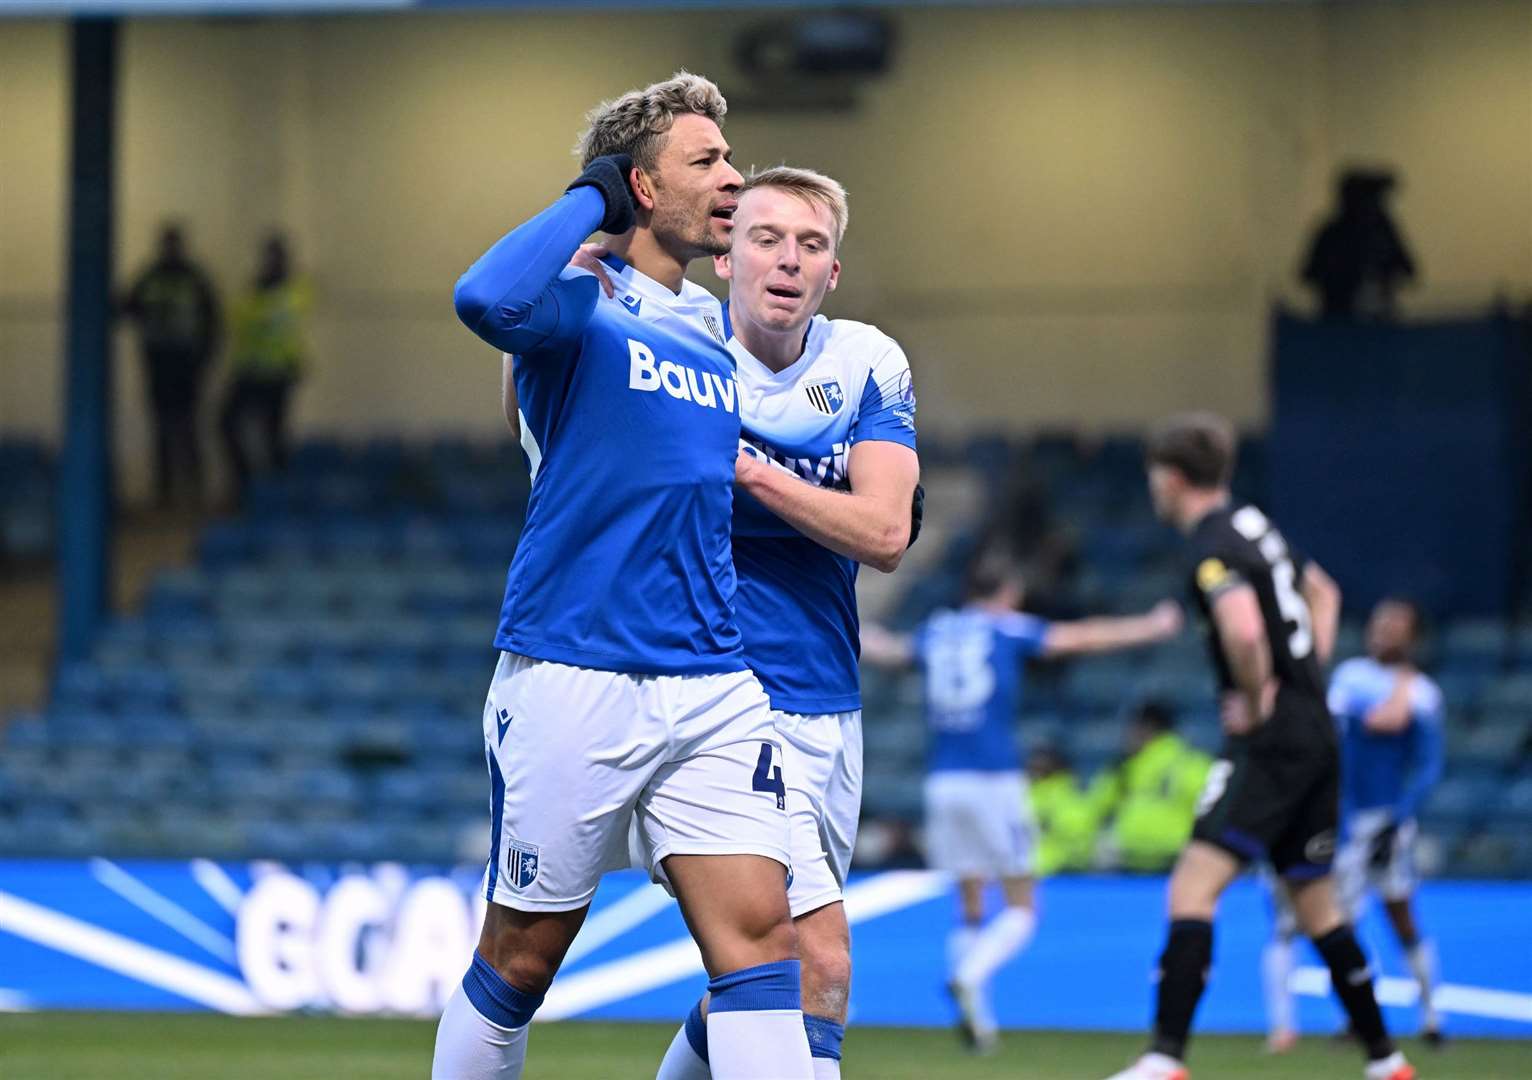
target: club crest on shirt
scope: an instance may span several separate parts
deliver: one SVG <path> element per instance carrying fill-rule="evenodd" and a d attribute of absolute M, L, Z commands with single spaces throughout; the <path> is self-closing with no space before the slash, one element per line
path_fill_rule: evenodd
<path fill-rule="evenodd" d="M 510 885 L 516 891 L 523 891 L 535 881 L 539 873 L 540 854 L 538 846 L 512 838 L 507 838 L 506 871 Z"/>
<path fill-rule="evenodd" d="M 702 315 L 703 322 L 710 334 L 721 344 L 727 344 L 720 322 L 712 314 L 704 312 Z"/>
<path fill-rule="evenodd" d="M 845 397 L 837 379 L 832 378 L 815 381 L 806 385 L 804 391 L 811 405 L 817 410 L 829 416 L 836 415 L 844 405 Z"/>

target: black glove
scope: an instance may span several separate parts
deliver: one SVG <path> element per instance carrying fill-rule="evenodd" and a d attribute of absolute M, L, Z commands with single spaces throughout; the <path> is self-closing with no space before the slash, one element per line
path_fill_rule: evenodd
<path fill-rule="evenodd" d="M 923 524 L 924 504 L 924 487 L 917 483 L 912 500 L 910 533 L 907 548 L 912 547 L 919 535 Z"/>
<path fill-rule="evenodd" d="M 1383 870 L 1391 860 L 1399 826 L 1396 822 L 1391 821 L 1371 839 L 1368 852 L 1368 865 L 1372 870 Z"/>
<path fill-rule="evenodd" d="M 579 177 L 568 186 L 567 191 L 584 186 L 594 187 L 602 194 L 606 207 L 606 215 L 600 225 L 601 231 L 614 235 L 620 235 L 632 229 L 636 222 L 636 207 L 628 180 L 633 164 L 632 158 L 624 153 L 596 158 L 587 165 Z"/>

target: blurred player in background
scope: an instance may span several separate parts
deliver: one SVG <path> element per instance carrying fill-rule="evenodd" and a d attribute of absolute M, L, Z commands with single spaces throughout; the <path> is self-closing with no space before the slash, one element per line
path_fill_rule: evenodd
<path fill-rule="evenodd" d="M 1328 965 L 1336 993 L 1366 1049 L 1366 1080 L 1413 1080 L 1414 1070 L 1393 1046 L 1374 996 L 1372 971 L 1336 898 L 1330 877 L 1339 809 L 1340 761 L 1334 724 L 1327 707 L 1321 669 L 1332 653 L 1340 610 L 1340 590 L 1318 566 L 1292 550 L 1274 524 L 1258 508 L 1234 503 L 1228 487 L 1234 464 L 1234 433 L 1227 421 L 1208 413 L 1170 417 L 1151 433 L 1147 448 L 1149 483 L 1157 514 L 1189 537 L 1192 591 L 1207 627 L 1210 652 L 1220 685 L 1225 751 L 1211 770 L 1192 835 L 1170 878 L 1168 938 L 1160 959 L 1153 1041 L 1149 1052 L 1112 1080 L 1186 1080 L 1184 1057 L 1193 1017 L 1213 958 L 1213 920 L 1220 896 L 1248 862 L 1266 860 L 1287 885 L 1300 924 Z"/>
<path fill-rule="evenodd" d="M 724 343 L 721 308 L 711 295 L 683 279 L 692 259 L 727 252 L 740 178 L 719 128 L 727 105 L 712 82 L 685 73 L 596 107 L 580 143 L 583 171 L 557 202 L 497 242 L 457 283 L 457 313 L 479 336 L 517 359 L 514 369 L 522 443 L 534 474 L 527 521 L 512 564 L 496 646 L 502 654 L 486 703 L 484 726 L 492 784 L 492 856 L 485 883 L 489 907 L 473 964 L 440 1020 L 433 1072 L 437 1080 L 520 1077 L 528 1025 L 586 914 L 602 871 L 627 862 L 629 825 L 636 821 L 645 860 L 663 868 L 703 957 L 713 1001 L 705 1038 L 716 1077 L 808 1080 L 813 1074 L 800 1004 L 795 934 L 786 897 L 789 836 L 780 749 L 767 698 L 746 664 L 733 609 L 736 585 L 730 546 L 739 421 L 735 359 Z M 567 265 L 588 235 L 609 233 L 621 296 L 605 298 L 595 276 Z"/>
<path fill-rule="evenodd" d="M 1181 630 L 1180 607 L 1168 600 L 1144 615 L 1051 622 L 1019 612 L 1026 591 L 1019 571 L 1006 559 L 988 555 L 971 569 L 961 609 L 938 611 L 908 635 L 894 635 L 872 624 L 863 630 L 863 661 L 885 667 L 919 666 L 923 670 L 930 745 L 926 786 L 926 851 L 930 865 L 958 877 L 962 920 L 948 938 L 949 988 L 960 1012 L 960 1029 L 971 1047 L 988 1052 L 998 1043 L 997 1025 L 988 998 L 988 985 L 996 971 L 1026 947 L 1036 928 L 1034 889 L 1036 836 L 1015 726 L 1023 689 L 1023 661 L 1035 657 L 1048 659 L 1135 647 L 1169 639 Z M 984 890 L 997 880 L 1003 889 L 1004 908 L 985 924 Z"/>
<path fill-rule="evenodd" d="M 1411 906 L 1416 884 L 1414 855 L 1419 807 L 1440 776 L 1443 767 L 1442 694 L 1434 682 L 1414 666 L 1421 632 L 1421 613 L 1411 601 L 1393 598 L 1381 601 L 1372 611 L 1366 631 L 1367 657 L 1348 660 L 1337 668 L 1330 683 L 1329 702 L 1342 738 L 1342 841 L 1335 863 L 1336 886 L 1342 906 L 1355 924 L 1362 917 L 1369 887 L 1380 895 L 1389 921 L 1419 987 L 1423 1035 L 1431 1046 L 1442 1043 L 1441 1020 L 1431 997 L 1438 980 L 1435 944 L 1421 935 Z M 1266 983 L 1274 1047 L 1290 1045 L 1296 1030 L 1287 985 L 1292 967 L 1290 935 L 1285 939 L 1281 930 L 1268 948 Z"/>

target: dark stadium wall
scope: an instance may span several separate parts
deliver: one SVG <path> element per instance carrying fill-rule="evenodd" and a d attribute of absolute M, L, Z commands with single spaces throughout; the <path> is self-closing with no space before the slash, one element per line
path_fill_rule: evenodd
<path fill-rule="evenodd" d="M 1289 297 L 1306 232 L 1328 205 L 1333 169 L 1352 160 L 1390 162 L 1404 178 L 1396 210 L 1425 274 L 1406 309 L 1446 310 L 1532 290 L 1532 8 L 1515 0 L 1468 0 L 1462 3 L 896 11 L 898 43 L 890 72 L 861 84 L 854 110 L 792 113 L 737 107 L 727 129 L 743 165 L 791 160 L 837 174 L 852 192 L 852 224 L 832 313 L 876 321 L 902 340 L 914 363 L 926 425 L 1070 423 L 1120 428 L 1190 403 L 1222 409 L 1250 425 L 1267 419 L 1264 362 L 1269 301 Z M 451 281 L 487 243 L 559 191 L 573 169 L 568 150 L 586 106 L 684 64 L 740 88 L 732 40 L 756 15 L 713 12 L 693 15 L 375 16 L 342 19 L 134 20 L 123 33 L 119 261 L 124 275 L 144 259 L 161 216 L 178 215 L 226 292 L 249 278 L 256 239 L 273 224 L 286 225 L 317 288 L 314 369 L 296 407 L 302 430 L 496 433 L 496 357 L 457 327 L 450 310 Z M 58 431 L 66 35 L 57 22 L 14 22 L 0 34 L 0 176 L 0 430 L 55 436 Z M 142 490 L 146 435 L 136 363 L 122 340 L 118 436 L 128 493 Z"/>

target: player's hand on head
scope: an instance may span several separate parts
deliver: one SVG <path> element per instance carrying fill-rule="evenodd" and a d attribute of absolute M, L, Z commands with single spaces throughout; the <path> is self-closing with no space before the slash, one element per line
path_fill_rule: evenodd
<path fill-rule="evenodd" d="M 569 266 L 590 272 L 596 277 L 608 299 L 614 297 L 615 291 L 610 275 L 606 266 L 601 260 L 610 253 L 609 247 L 598 243 L 587 243 L 579 247 L 570 261 Z"/>
<path fill-rule="evenodd" d="M 636 221 L 636 205 L 630 181 L 634 166 L 631 156 L 624 153 L 599 157 L 591 161 L 566 190 L 587 186 L 594 187 L 602 194 L 606 207 L 606 214 L 599 227 L 604 232 L 614 235 L 620 235 L 634 228 Z"/>

